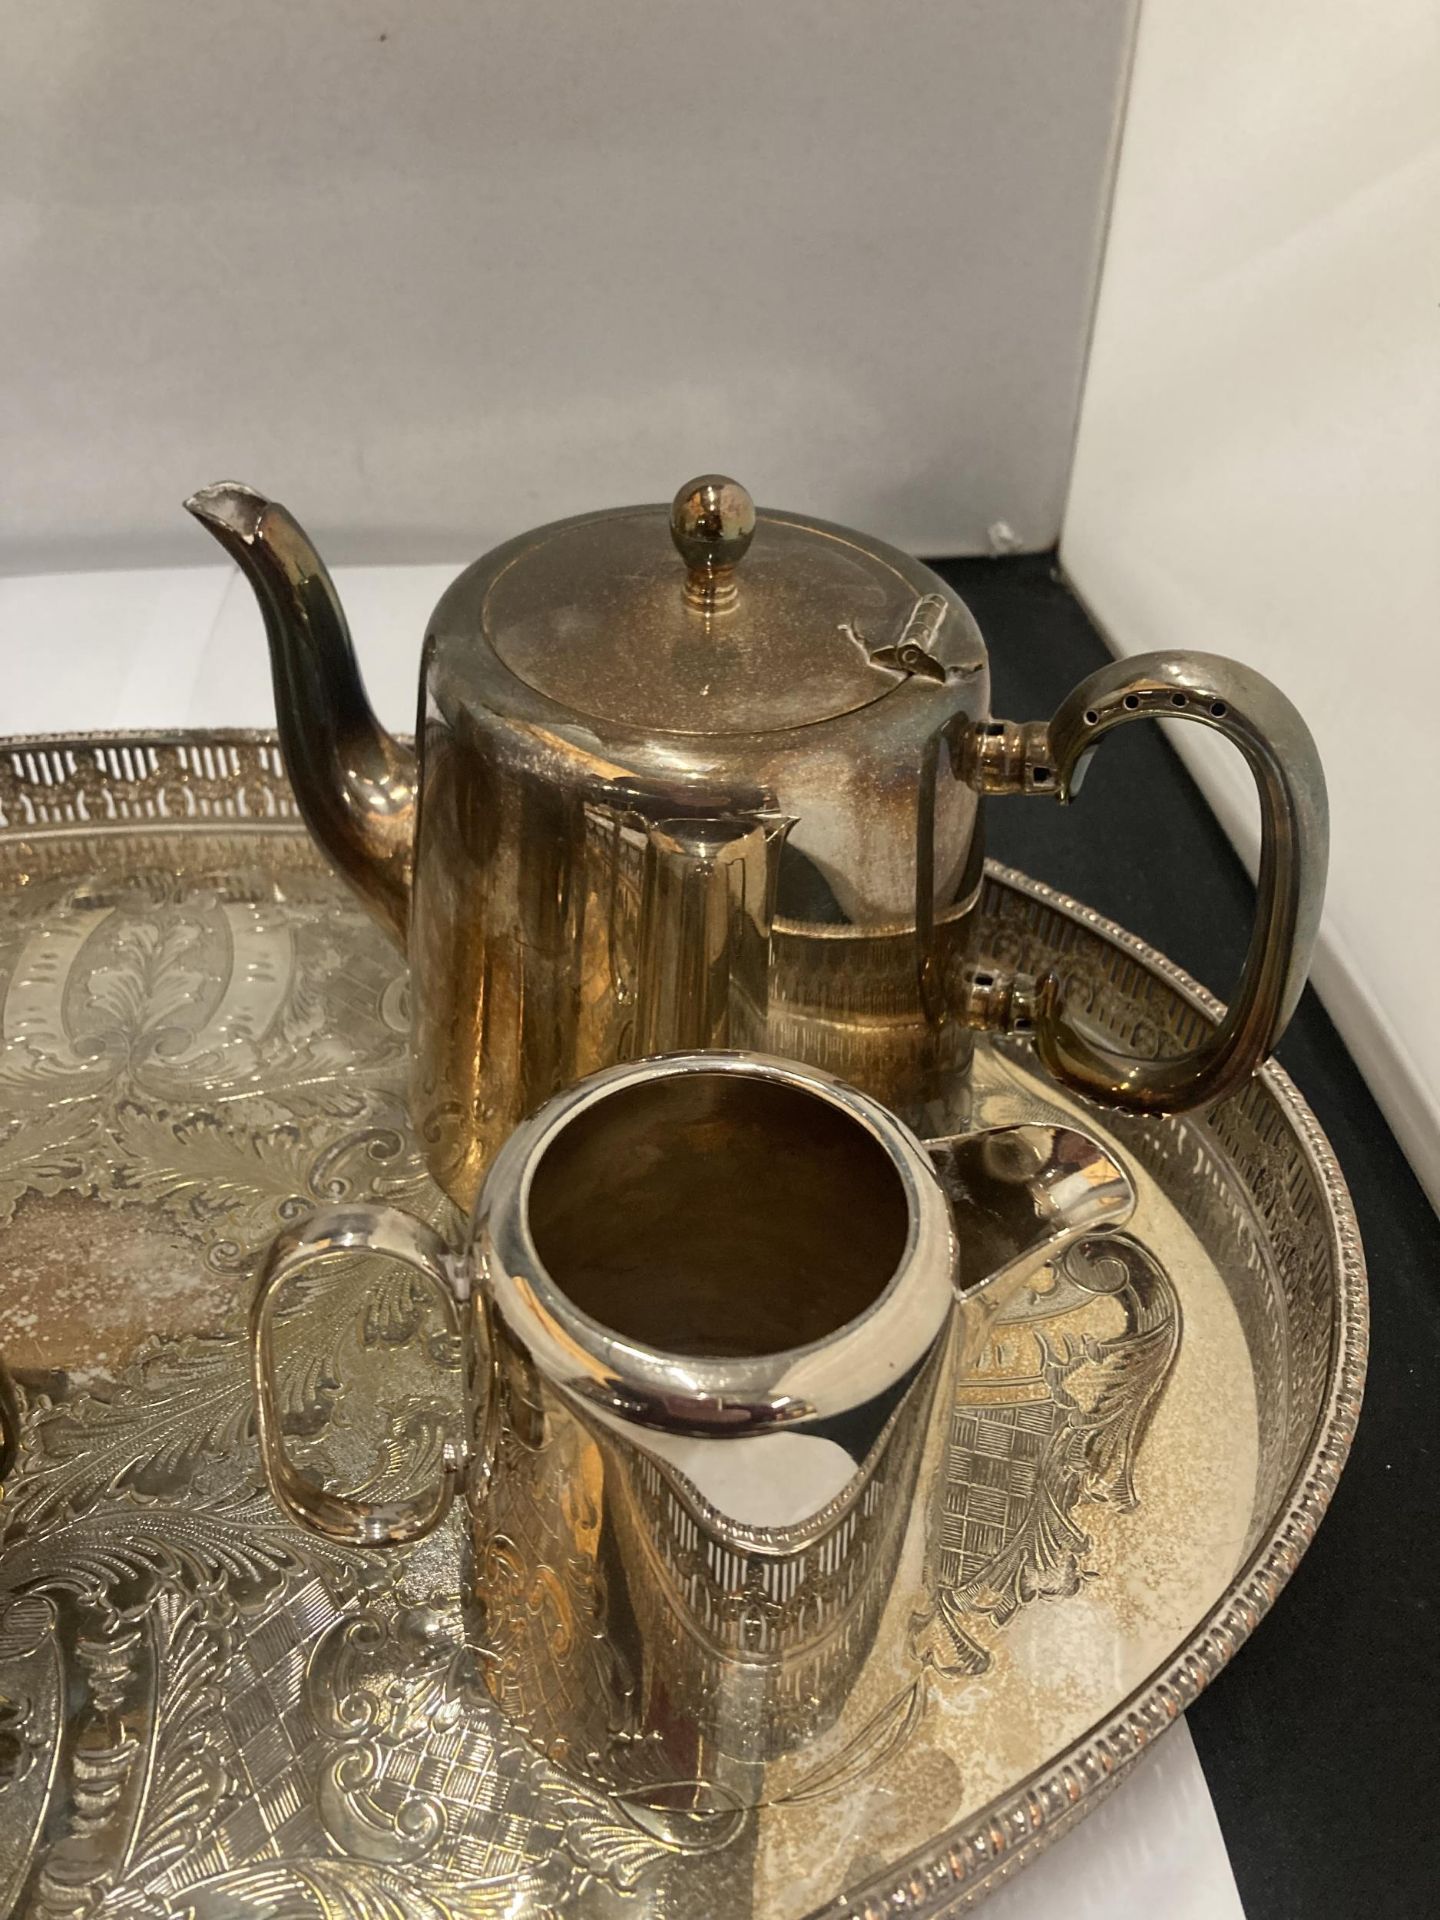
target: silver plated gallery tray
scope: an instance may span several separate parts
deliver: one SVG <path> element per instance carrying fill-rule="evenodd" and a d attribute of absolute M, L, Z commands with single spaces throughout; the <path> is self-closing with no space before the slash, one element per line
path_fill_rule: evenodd
<path fill-rule="evenodd" d="M 940 1915 L 966 1908 L 1092 1808 L 1222 1667 L 1269 1609 L 1324 1514 L 1359 1412 L 1367 1316 L 1362 1254 L 1346 1189 L 1314 1117 L 1276 1066 L 1210 1114 L 1152 1122 L 1082 1110 L 1136 1178 L 1135 1260 L 1095 1243 L 1044 1272 L 997 1329 L 985 1368 L 946 1411 L 941 1549 L 896 1600 L 911 1621 L 885 1671 L 870 1669 L 826 1753 L 798 1764 L 772 1803 L 703 1832 L 598 1790 L 527 1749 L 487 1705 L 458 1617 L 459 1527 L 385 1559 L 326 1544 L 286 1523 L 262 1490 L 242 1326 L 256 1253 L 281 1224 L 338 1197 L 389 1198 L 447 1223 L 404 1116 L 406 989 L 400 961 L 310 849 L 268 735 L 194 735 L 0 742 L 0 1350 L 18 1387 L 22 1444 L 0 1497 L 0 1915 L 142 1915 L 148 1920 L 427 1920 Z M 291 1444 L 314 1472 L 369 1490 L 427 1473 L 446 1420 L 447 1352 L 411 1280 L 342 1264 L 318 1271 L 282 1331 L 282 1379 Z M 1063 970 L 1067 990 L 1117 1042 L 1158 1053 L 1190 1045 L 1216 1004 L 1161 956 L 1088 910 L 1015 873 L 991 869 L 982 904 L 994 964 Z M 944 1124 L 1076 1116 L 1019 1042 L 984 1042 Z"/>

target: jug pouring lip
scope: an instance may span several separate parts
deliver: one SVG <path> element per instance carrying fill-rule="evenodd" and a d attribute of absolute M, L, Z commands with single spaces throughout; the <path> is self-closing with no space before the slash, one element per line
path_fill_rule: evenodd
<path fill-rule="evenodd" d="M 1034 1120 L 991 1126 L 927 1141 L 927 1151 L 952 1209 L 961 1248 L 959 1290 L 962 1303 L 998 1312 L 1022 1284 L 1078 1239 L 1117 1231 L 1132 1215 L 1139 1197 L 1129 1172 L 1097 1136 L 1061 1121 Z"/>
<path fill-rule="evenodd" d="M 945 1334 L 957 1301 L 957 1251 L 951 1212 L 922 1142 L 886 1108 L 819 1068 L 744 1051 L 712 1050 L 655 1055 L 601 1071 L 557 1095 L 517 1129 L 496 1157 L 475 1207 L 472 1247 L 493 1307 L 545 1376 L 570 1395 L 620 1423 L 700 1438 L 732 1438 L 813 1427 L 903 1388 Z M 889 1181 L 904 1213 L 893 1265 L 875 1281 L 861 1310 L 814 1338 L 769 1349 L 721 1353 L 676 1351 L 617 1329 L 585 1310 L 549 1270 L 538 1245 L 532 1203 L 545 1159 L 577 1121 L 620 1096 L 647 1096 L 707 1079 L 719 1088 L 769 1088 L 829 1110 L 873 1158 L 878 1181 Z"/>

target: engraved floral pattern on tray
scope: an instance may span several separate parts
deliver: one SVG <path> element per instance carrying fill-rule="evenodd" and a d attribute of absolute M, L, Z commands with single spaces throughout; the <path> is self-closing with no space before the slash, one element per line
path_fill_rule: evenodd
<path fill-rule="evenodd" d="M 215 1920 L 242 1913 L 449 1920 L 452 1915 L 749 1911 L 754 1836 L 742 1825 L 700 1837 L 558 1774 L 510 1734 L 485 1700 L 457 1617 L 458 1533 L 385 1561 L 322 1544 L 284 1524 L 259 1485 L 239 1317 L 250 1259 L 278 1225 L 321 1201 L 364 1192 L 446 1217 L 421 1168 L 403 1113 L 405 1006 L 400 962 L 287 827 L 294 811 L 269 742 L 233 740 L 17 747 L 0 767 L 0 1094 L 0 1251 L 10 1278 L 5 1341 L 25 1399 L 24 1454 L 0 1504 L 0 1912 L 54 1916 L 104 1911 Z M 984 1671 L 995 1632 L 1031 1603 L 1075 1592 L 1089 1567 L 1088 1511 L 1135 1503 L 1144 1438 L 1181 1337 L 1175 1291 L 1139 1250 L 1123 1273 L 1081 1259 L 1048 1276 L 999 1333 L 991 1381 L 961 1395 L 950 1419 L 943 1532 L 929 1611 L 917 1617 L 912 1691 L 844 1756 L 791 1791 L 795 1802 L 840 1795 L 913 1741 L 926 1690 Z M 286 1345 L 287 1412 L 315 1469 L 371 1488 L 423 1470 L 437 1445 L 445 1360 L 408 1280 L 335 1269 L 310 1283 Z M 1269 1353 L 1287 1405 L 1261 1483 L 1294 1469 L 1296 1421 L 1321 1398 L 1313 1351 L 1299 1354 L 1282 1299 L 1246 1337 Z M 1311 1293 L 1325 1286 L 1324 1188 L 1291 1174 L 1268 1194 Z M 975 1834 L 916 1872 L 906 1911 L 937 1911 L 991 1875 Z M 995 950 L 1068 935 L 1062 915 L 990 882 Z M 1153 969 L 1119 978 L 1098 939 L 1082 952 L 1098 1000 L 1132 988 L 1151 1017 Z M 1274 1156 L 1273 1101 L 1220 1137 L 1243 1156 L 1247 1124 Z M 1176 1026 L 1197 1017 L 1165 982 Z"/>

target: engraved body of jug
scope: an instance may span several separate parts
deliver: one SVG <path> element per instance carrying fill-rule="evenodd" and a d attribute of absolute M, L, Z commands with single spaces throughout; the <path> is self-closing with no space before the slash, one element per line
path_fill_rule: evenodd
<path fill-rule="evenodd" d="M 651 1809 L 720 1813 L 764 1801 L 775 1763 L 823 1739 L 842 1715 L 861 1671 L 910 1620 L 910 1595 L 930 1548 L 955 1382 L 975 1369 L 997 1314 L 1039 1266 L 1083 1234 L 1119 1224 L 1135 1200 L 1125 1172 L 1087 1135 L 1062 1125 L 1007 1126 L 925 1144 L 868 1097 L 814 1069 L 732 1052 L 681 1054 L 610 1069 L 559 1095 L 519 1128 L 496 1158 L 457 1254 L 411 1216 L 375 1206 L 338 1206 L 283 1234 L 272 1247 L 252 1320 L 261 1452 L 273 1492 L 295 1519 L 338 1541 L 395 1545 L 428 1531 L 463 1490 L 470 1544 L 465 1600 L 488 1691 L 537 1749 Z M 405 1499 L 361 1500 L 315 1486 L 286 1457 L 273 1381 L 273 1316 L 287 1279 L 318 1258 L 357 1248 L 402 1259 L 436 1287 L 467 1351 L 466 1413 L 434 1487 Z"/>

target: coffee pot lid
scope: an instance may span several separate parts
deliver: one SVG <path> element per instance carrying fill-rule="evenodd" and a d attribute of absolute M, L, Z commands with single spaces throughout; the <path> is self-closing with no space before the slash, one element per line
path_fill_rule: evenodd
<path fill-rule="evenodd" d="M 449 638 L 474 629 L 513 675 L 549 699 L 605 722 L 649 733 L 749 734 L 807 725 L 864 708 L 916 677 L 944 682 L 983 663 L 983 644 L 963 605 L 931 571 L 899 551 L 842 527 L 756 508 L 746 489 L 722 475 L 705 475 L 682 486 L 668 511 L 658 504 L 605 511 L 551 524 L 510 543 L 461 577 L 438 611 Z"/>

